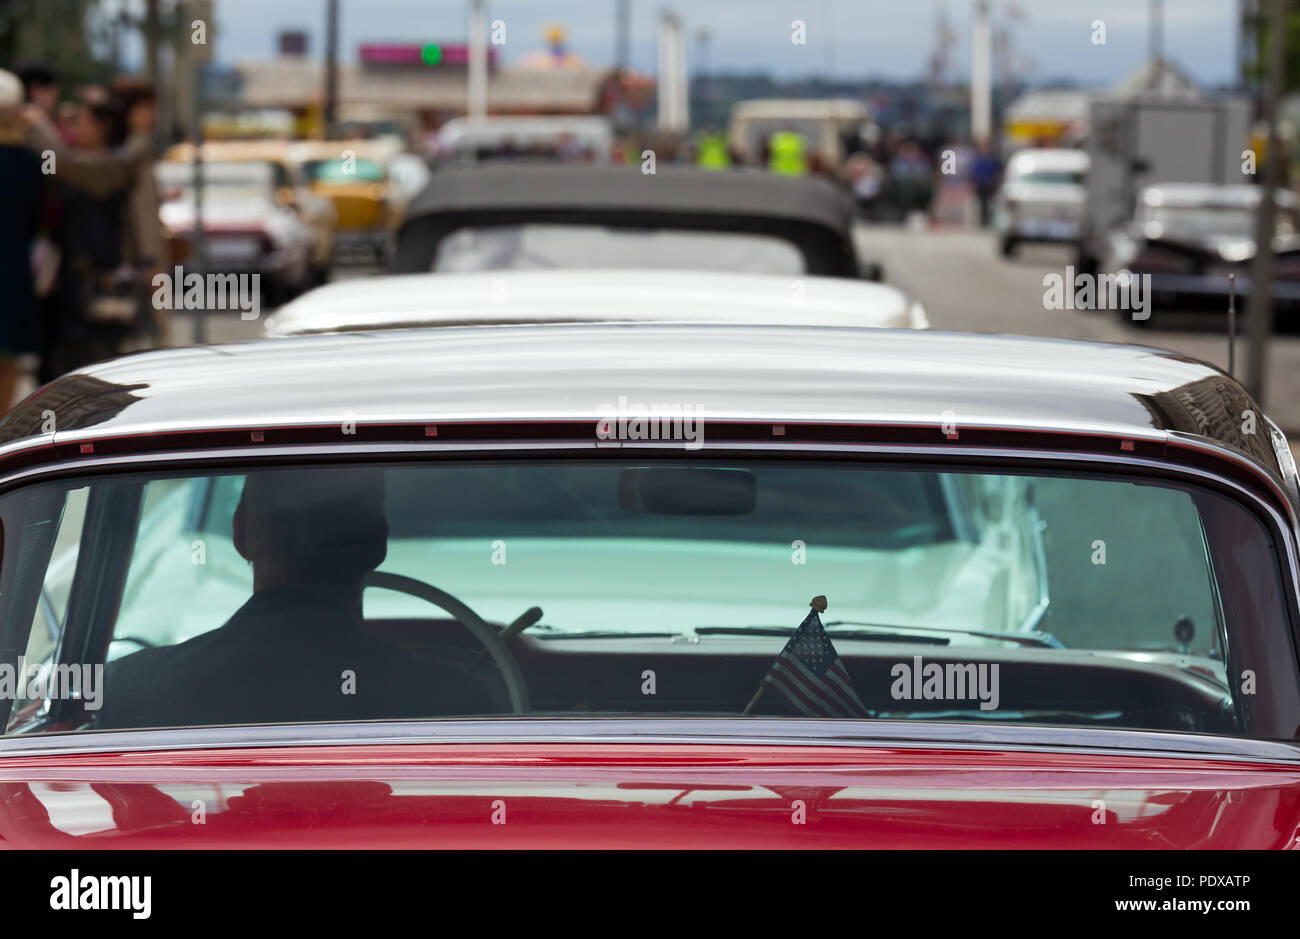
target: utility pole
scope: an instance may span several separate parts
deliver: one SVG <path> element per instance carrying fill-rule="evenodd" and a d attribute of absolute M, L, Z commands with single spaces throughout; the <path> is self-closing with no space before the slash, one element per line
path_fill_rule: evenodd
<path fill-rule="evenodd" d="M 990 13 L 988 0 L 977 0 L 972 35 L 971 71 L 970 94 L 972 140 L 977 145 L 992 143 L 992 94 Z"/>
<path fill-rule="evenodd" d="M 337 138 L 338 78 L 338 0 L 326 0 L 325 84 L 323 110 L 323 119 L 326 139 Z"/>
<path fill-rule="evenodd" d="M 144 29 L 145 53 L 145 69 L 148 80 L 157 88 L 161 81 L 160 52 L 160 43 L 161 21 L 160 0 L 147 0 L 145 8 Z"/>
<path fill-rule="evenodd" d="M 833 5 L 833 0 L 824 0 L 826 26 L 825 32 L 825 41 L 824 45 L 826 58 L 826 68 L 827 72 L 826 79 L 828 83 L 833 83 L 836 78 L 834 47 L 835 31 Z"/>
<path fill-rule="evenodd" d="M 615 35 L 616 42 L 615 55 L 615 69 L 620 72 L 629 67 L 629 14 L 630 0 L 616 0 L 616 12 Z"/>
<path fill-rule="evenodd" d="M 1258 58 L 1258 23 L 1259 13 L 1257 0 L 1238 0 L 1238 26 L 1236 40 L 1236 88 L 1243 93 L 1253 93 L 1257 87 L 1255 75 Z"/>
<path fill-rule="evenodd" d="M 1152 81 L 1156 80 L 1160 71 L 1158 67 L 1163 57 L 1163 0 L 1149 0 L 1149 56 L 1150 62 L 1156 69 L 1152 74 Z"/>
<path fill-rule="evenodd" d="M 657 126 L 660 131 L 674 135 L 688 133 L 690 124 L 687 79 L 687 62 L 683 24 L 681 18 L 665 8 L 660 15 L 658 58 L 658 105 Z"/>
<path fill-rule="evenodd" d="M 1276 115 L 1282 80 L 1284 55 L 1286 0 L 1271 0 L 1271 13 L 1269 25 L 1268 76 L 1261 116 L 1267 126 L 1267 140 L 1264 158 L 1264 181 L 1257 218 L 1256 253 L 1252 270 L 1252 285 L 1249 303 L 1250 321 L 1249 376 L 1248 391 L 1262 408 L 1265 402 L 1267 348 L 1273 329 L 1272 293 L 1275 271 L 1275 259 L 1272 246 L 1275 229 L 1275 194 L 1278 187 L 1280 166 L 1279 154 L 1280 144 Z"/>
<path fill-rule="evenodd" d="M 204 184 L 202 151 L 203 145 L 203 116 L 205 96 L 204 75 L 205 64 L 197 58 L 192 61 L 193 105 L 192 114 L 193 164 L 194 215 L 190 243 L 190 258 L 197 269 L 193 271 L 206 279 L 208 264 L 205 232 L 203 222 L 203 200 Z M 194 343 L 206 342 L 206 291 L 203 291 L 203 297 L 198 305 L 192 309 Z M 175 286 L 174 295 L 183 290 L 183 283 Z"/>
<path fill-rule="evenodd" d="M 477 121 L 482 120 L 487 116 L 488 104 L 487 45 L 488 41 L 486 14 L 483 0 L 471 0 L 469 28 L 468 72 L 467 81 L 467 114 L 470 119 Z"/>

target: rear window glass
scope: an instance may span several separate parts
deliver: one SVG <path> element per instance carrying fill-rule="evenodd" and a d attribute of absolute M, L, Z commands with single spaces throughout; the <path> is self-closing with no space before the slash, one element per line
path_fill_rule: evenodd
<path fill-rule="evenodd" d="M 797 245 L 773 236 L 740 232 L 708 232 L 571 224 L 526 224 L 461 228 L 441 240 L 431 269 L 440 272 L 559 269 L 660 269 L 707 270 L 795 275 L 807 272 L 804 258 Z"/>
<path fill-rule="evenodd" d="M 5 647 L 26 652 L 0 665 L 25 669 L 26 681 L 5 702 L 7 732 L 505 714 L 564 715 L 768 716 L 979 721 L 1128 727 L 1291 738 L 1299 692 L 1282 577 L 1266 527 L 1224 496 L 1178 485 L 1049 474 L 1037 476 L 829 462 L 680 460 L 645 464 L 614 457 L 595 461 L 545 460 L 263 470 L 202 475 L 137 475 L 33 485 L 1 497 Z M 810 599 L 825 596 L 828 609 L 810 620 Z"/>

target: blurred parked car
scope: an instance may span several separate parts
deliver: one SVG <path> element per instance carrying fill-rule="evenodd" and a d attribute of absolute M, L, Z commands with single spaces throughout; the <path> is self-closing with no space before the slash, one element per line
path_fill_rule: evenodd
<path fill-rule="evenodd" d="M 284 302 L 312 285 L 313 233 L 299 213 L 275 201 L 276 183 L 271 166 L 265 163 L 229 163 L 213 162 L 204 164 L 202 218 L 207 264 L 215 272 L 260 274 L 263 279 L 263 287 L 270 302 Z M 192 166 L 163 162 L 154 167 L 161 196 L 160 214 L 165 236 L 171 246 L 170 255 L 182 265 L 192 258 L 195 209 Z"/>
<path fill-rule="evenodd" d="M 293 157 L 291 141 L 275 140 L 254 140 L 250 141 L 211 141 L 204 143 L 201 155 L 204 161 L 223 162 L 260 163 L 269 167 L 274 177 L 274 200 L 276 204 L 299 213 L 312 232 L 311 270 L 313 283 L 323 283 L 328 279 L 334 256 L 334 239 L 337 222 L 337 213 L 333 203 L 327 198 L 313 193 L 304 177 L 300 163 Z M 169 148 L 163 156 L 164 162 L 192 164 L 194 149 L 192 144 L 182 143 Z"/>
<path fill-rule="evenodd" d="M 363 255 L 380 264 L 386 263 L 392 233 L 400 222 L 407 198 L 405 190 L 393 183 L 388 166 L 394 148 L 385 141 L 339 140 L 295 143 L 292 151 L 312 192 L 331 201 L 336 209 L 335 249 L 339 254 Z"/>
<path fill-rule="evenodd" d="M 1300 618 L 1296 471 L 1280 433 L 1243 433 L 1236 414 L 1259 406 L 1226 374 L 1183 356 L 1130 346 L 899 330 L 705 323 L 540 324 L 317 336 L 140 353 L 75 371 L 34 392 L 0 424 L 0 619 L 5 659 L 43 676 L 0 698 L 0 839 L 12 849 L 264 848 L 1290 848 L 1300 827 L 1300 675 L 1293 641 Z M 811 643 L 788 643 L 818 593 L 830 602 Z M 48 690 L 100 665 L 104 683 L 72 694 Z"/>
<path fill-rule="evenodd" d="M 342 281 L 318 288 L 277 310 L 265 323 L 266 336 L 281 336 L 431 326 L 660 322 L 889 327 L 921 329 L 929 325 L 923 305 L 892 286 L 825 277 L 790 278 L 772 275 L 713 272 L 616 270 L 512 271 L 506 279 L 496 272 L 452 274 L 411 274 Z"/>
<path fill-rule="evenodd" d="M 1250 296 L 1252 286 L 1251 267 L 1256 251 L 1256 220 L 1262 190 L 1259 186 L 1174 183 L 1147 186 L 1141 191 L 1133 221 L 1109 234 L 1102 272 L 1112 274 L 1150 275 L 1153 307 L 1203 307 L 1226 312 L 1230 273 L 1235 274 L 1238 297 Z M 1277 256 L 1273 298 L 1288 305 L 1300 301 L 1300 203 L 1291 191 L 1278 191 L 1274 250 Z"/>
<path fill-rule="evenodd" d="M 577 165 L 497 164 L 446 168 L 435 173 L 427 189 L 413 202 L 397 237 L 393 269 L 404 273 L 557 268 L 684 269 L 881 279 L 879 264 L 859 263 L 851 232 L 856 206 L 849 193 L 821 179 L 784 177 L 757 170 L 719 172 L 675 166 L 660 167 L 651 175 L 634 168 Z"/>
<path fill-rule="evenodd" d="M 995 198 L 992 223 L 1002 256 L 1012 256 L 1022 242 L 1076 243 L 1080 236 L 1086 200 L 1085 181 L 1089 160 L 1087 152 L 1064 149 L 1026 149 L 1015 153 L 1007 163 L 1001 189 Z"/>

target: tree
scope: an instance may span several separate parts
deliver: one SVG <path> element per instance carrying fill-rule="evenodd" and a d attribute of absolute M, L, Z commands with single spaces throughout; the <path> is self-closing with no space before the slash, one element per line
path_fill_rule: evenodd
<path fill-rule="evenodd" d="M 112 77 L 112 68 L 106 56 L 110 27 L 105 17 L 100 15 L 100 0 L 6 0 L 0 7 L 0 67 L 14 68 L 26 62 L 39 61 L 57 72 L 65 91 L 82 84 L 105 82 Z"/>

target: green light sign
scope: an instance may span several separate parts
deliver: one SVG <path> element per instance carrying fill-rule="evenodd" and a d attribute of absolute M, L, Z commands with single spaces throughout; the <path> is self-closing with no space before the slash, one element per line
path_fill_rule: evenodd
<path fill-rule="evenodd" d="M 421 58 L 425 65 L 436 65 L 442 60 L 442 51 L 440 46 L 436 44 L 425 44 L 421 49 Z"/>

